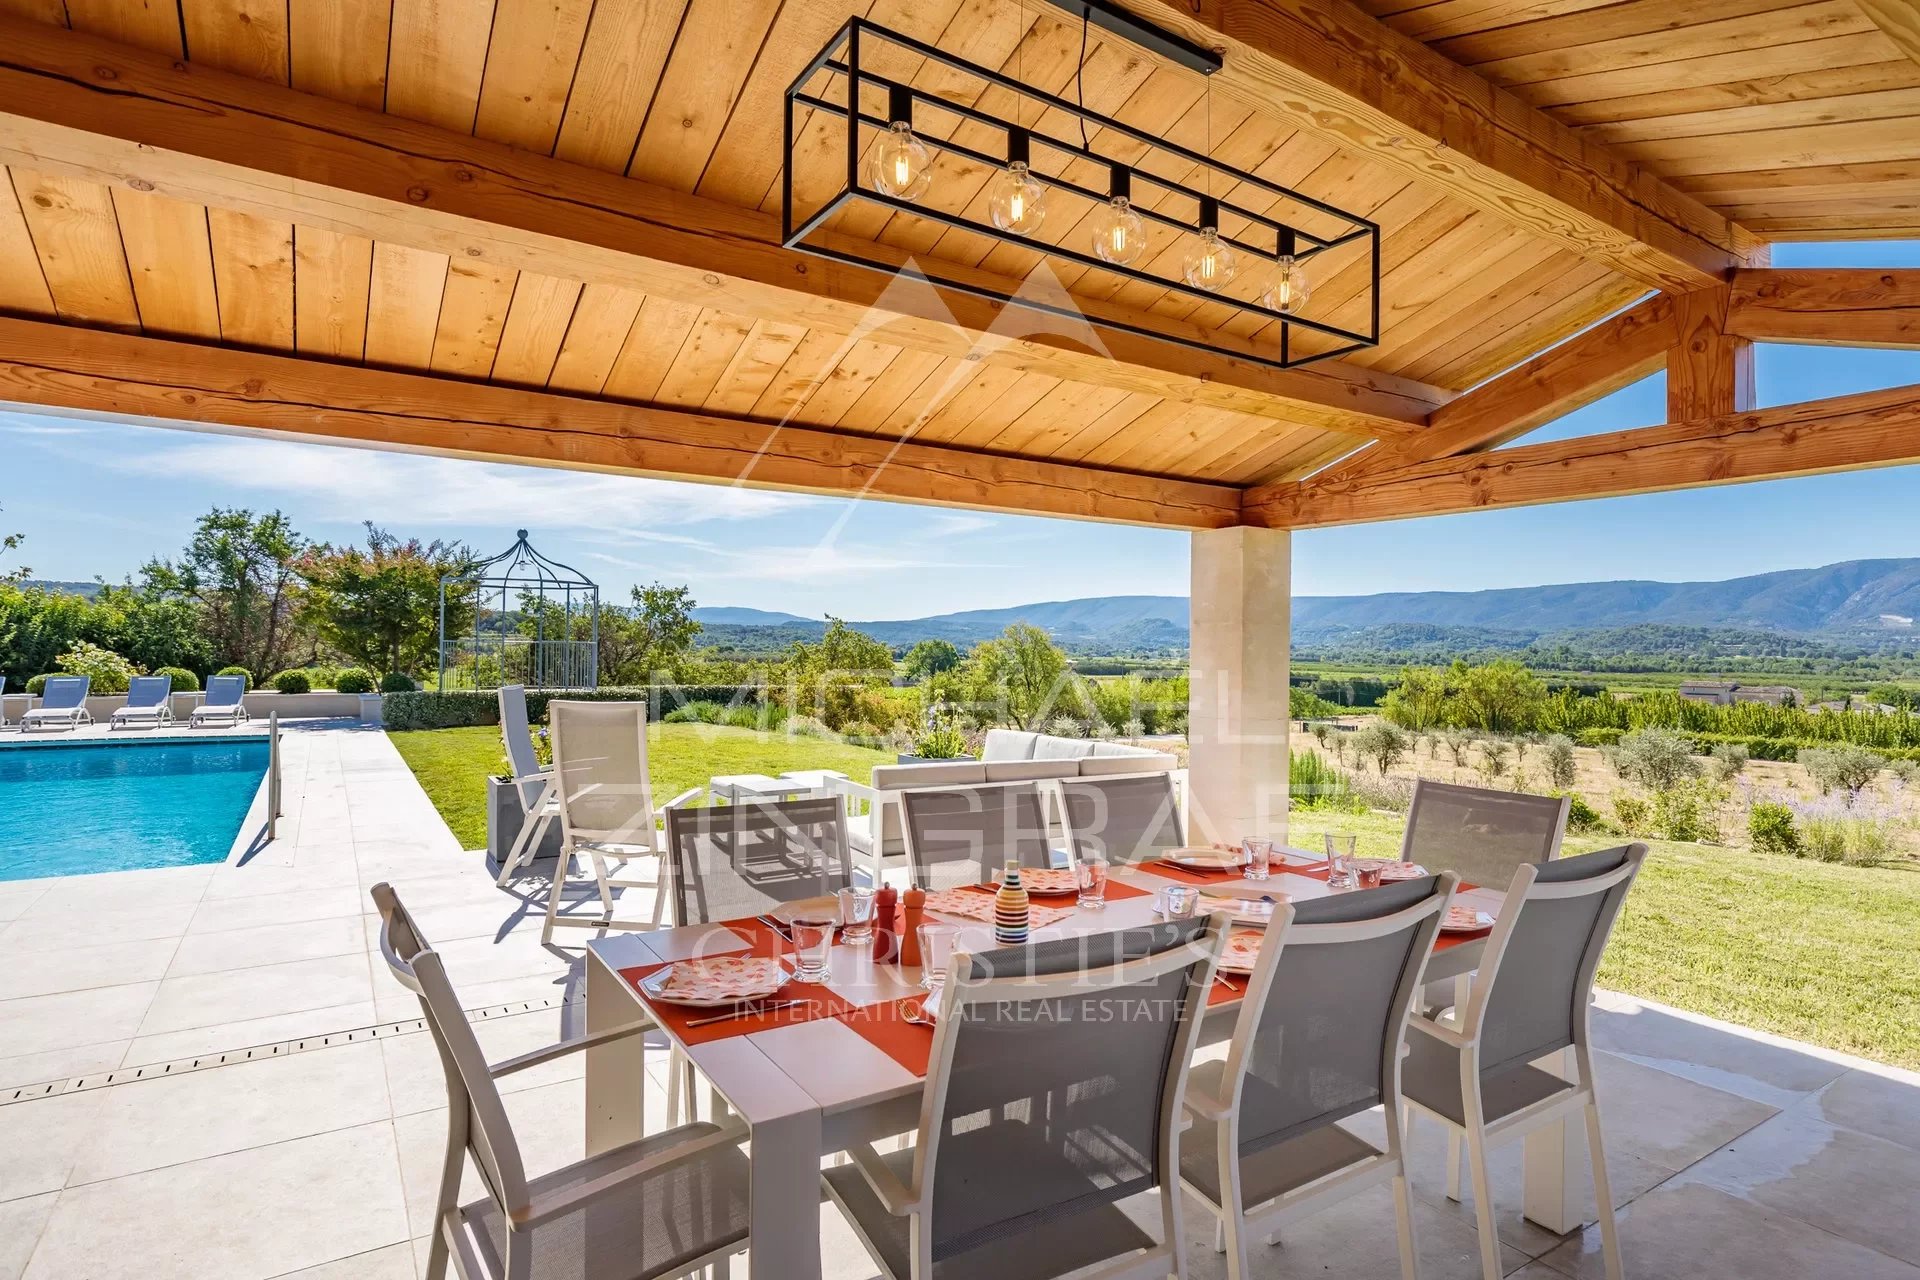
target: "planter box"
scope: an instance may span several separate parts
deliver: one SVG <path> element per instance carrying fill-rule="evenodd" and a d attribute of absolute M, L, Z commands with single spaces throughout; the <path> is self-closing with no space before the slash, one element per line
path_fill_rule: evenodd
<path fill-rule="evenodd" d="M 496 877 L 503 861 L 519 836 L 525 818 L 513 782 L 490 776 L 485 780 L 488 789 L 487 810 L 487 856 L 490 869 Z M 536 848 L 532 869 L 551 872 L 562 846 L 562 827 L 557 818 L 550 822 Z"/>

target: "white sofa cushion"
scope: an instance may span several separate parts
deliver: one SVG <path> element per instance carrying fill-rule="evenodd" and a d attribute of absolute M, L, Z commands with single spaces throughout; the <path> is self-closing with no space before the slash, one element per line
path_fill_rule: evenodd
<path fill-rule="evenodd" d="M 872 785 L 877 790 L 895 790 L 909 788 L 983 783 L 987 781 L 985 764 L 978 761 L 956 761 L 876 766 L 872 774 Z"/>
<path fill-rule="evenodd" d="M 1157 754 L 1150 749 L 1126 743 L 1107 741 L 1098 741 L 1095 745 L 1092 755 L 1103 757 L 1108 756 L 1135 756 Z"/>
<path fill-rule="evenodd" d="M 1048 735 L 1040 735 L 1037 740 L 1032 758 L 1036 760 L 1076 760 L 1092 755 L 1095 744 L 1092 740 L 1059 737 Z"/>
<path fill-rule="evenodd" d="M 1177 756 L 1164 753 L 1144 751 L 1135 754 L 1117 755 L 1095 755 L 1078 761 L 1079 776 L 1102 776 L 1157 772 L 1169 772 L 1178 768 Z"/>
<path fill-rule="evenodd" d="M 985 765 L 987 783 L 1013 782 L 1072 777 L 1079 775 L 1081 762 L 1069 759 L 1053 760 L 987 761 Z"/>
<path fill-rule="evenodd" d="M 1031 760 L 1034 756 L 1035 744 L 1040 735 L 1033 732 L 1001 728 L 989 729 L 985 737 L 982 759 L 988 762 Z"/>

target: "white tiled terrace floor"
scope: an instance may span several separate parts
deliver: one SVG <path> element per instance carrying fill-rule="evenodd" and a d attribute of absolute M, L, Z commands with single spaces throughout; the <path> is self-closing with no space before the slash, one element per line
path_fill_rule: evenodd
<path fill-rule="evenodd" d="M 477 855 L 460 852 L 382 732 L 334 729 L 288 735 L 289 788 L 283 839 L 238 865 L 0 884 L 0 1100 L 19 1085 L 374 1025 L 418 1012 L 369 957 L 368 886 L 384 878 L 398 885 L 472 1008 L 536 1001 L 535 1010 L 482 1020 L 479 1033 L 491 1057 L 510 1056 L 578 1028 L 579 1006 L 568 1003 L 579 952 L 538 946 L 538 915 L 521 896 L 493 889 Z M 421 1265 L 445 1119 L 438 1062 L 425 1034 L 411 1033 L 0 1105 L 0 1278 L 414 1277 Z M 1630 1277 L 1920 1279 L 1920 1220 L 1910 1205 L 1920 1178 L 1920 1079 L 1609 995 L 1597 1016 L 1602 1094 Z M 1283 1245 L 1255 1257 L 1260 1276 L 1369 1280 L 1395 1275 L 1390 1204 L 1383 1194 L 1364 1197 L 1288 1232 Z M 509 1078 L 509 1105 L 534 1171 L 580 1157 L 582 1090 L 578 1057 Z M 1424 1278 L 1469 1280 L 1478 1273 L 1471 1210 L 1443 1198 L 1443 1142 L 1430 1125 L 1415 1132 L 1415 1191 Z M 1602 1276 L 1595 1231 L 1557 1238 L 1519 1219 L 1519 1150 L 1507 1149 L 1494 1177 L 1509 1274 L 1533 1280 Z M 873 1270 L 832 1209 L 821 1210 L 827 1277 L 864 1280 Z M 1210 1280 L 1225 1273 L 1196 1214 L 1189 1275 Z M 649 1105 L 665 1111 L 657 1077 L 648 1079 Z"/>

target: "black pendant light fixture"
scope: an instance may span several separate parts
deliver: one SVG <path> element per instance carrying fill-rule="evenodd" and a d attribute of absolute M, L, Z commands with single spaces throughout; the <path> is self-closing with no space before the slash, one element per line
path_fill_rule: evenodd
<path fill-rule="evenodd" d="M 1378 345 L 1379 227 L 1365 218 L 1240 168 L 1003 73 L 855 16 L 844 25 L 789 86 L 784 102 L 783 239 L 788 248 L 888 272 L 909 271 L 938 285 L 1273 366 L 1290 367 Z M 1060 290 L 1007 291 L 1004 273 L 975 270 L 931 252 L 909 255 L 872 234 L 852 232 L 844 220 L 861 206 L 1040 253 L 1060 271 L 1155 287 L 1212 306 L 1204 329 L 1195 322 L 1157 327 L 1114 308 L 1088 306 Z M 1126 40 L 1153 56 L 1210 77 L 1223 66 L 1221 56 L 1101 0 L 1047 0 L 1081 22 L 1080 84 L 1091 27 Z M 1343 279 L 1342 305 L 1329 315 L 1313 314 L 1310 283 L 1336 273 Z M 882 69 L 943 69 L 937 91 Z M 1116 291 L 1090 283 L 1075 291 L 1100 298 Z M 1366 316 L 1366 327 L 1336 322 L 1355 310 Z M 1212 336 L 1230 324 L 1238 336 L 1228 343 Z"/>

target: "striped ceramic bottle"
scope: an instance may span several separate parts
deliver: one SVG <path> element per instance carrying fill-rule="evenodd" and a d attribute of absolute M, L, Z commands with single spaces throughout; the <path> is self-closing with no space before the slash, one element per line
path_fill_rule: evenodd
<path fill-rule="evenodd" d="M 1022 883 L 1019 865 L 1010 863 L 1005 867 L 995 902 L 995 939 L 999 945 L 1014 945 L 1027 943 L 1030 929 L 1030 897 Z"/>

